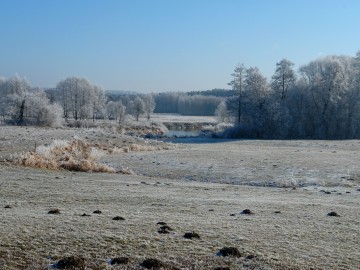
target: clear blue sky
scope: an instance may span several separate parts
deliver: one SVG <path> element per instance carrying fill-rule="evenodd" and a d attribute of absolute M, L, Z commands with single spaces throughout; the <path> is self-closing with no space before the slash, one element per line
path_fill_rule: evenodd
<path fill-rule="evenodd" d="M 16 74 L 26 77 L 33 86 L 50 87 L 68 76 L 81 76 L 107 89 L 129 90 L 144 92 L 181 91 L 202 90 L 216 88 L 228 88 L 227 84 L 231 79 L 230 75 L 237 63 L 244 63 L 246 67 L 257 66 L 268 79 L 274 72 L 275 64 L 283 58 L 287 58 L 299 66 L 319 57 L 332 54 L 353 56 L 360 48 L 360 0 L 165 0 L 0 0 L 0 76 L 10 77 Z"/>

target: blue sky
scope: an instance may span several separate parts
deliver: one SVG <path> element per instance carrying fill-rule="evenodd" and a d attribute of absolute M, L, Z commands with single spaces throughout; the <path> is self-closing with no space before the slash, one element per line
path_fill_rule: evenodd
<path fill-rule="evenodd" d="M 108 89 L 128 90 L 144 92 L 180 91 L 203 90 L 217 88 L 228 88 L 227 84 L 231 79 L 230 75 L 237 63 L 244 63 L 246 67 L 257 66 L 268 79 L 274 72 L 275 64 L 283 58 L 287 58 L 295 63 L 297 67 L 317 58 L 332 54 L 353 56 L 360 48 L 360 1 L 354 0 L 192 0 L 6 0 L 0 0 L 0 76 L 10 77 L 16 74 L 26 77 L 33 86 L 51 87 L 61 80 L 69 76 L 85 77 L 94 83 Z"/>

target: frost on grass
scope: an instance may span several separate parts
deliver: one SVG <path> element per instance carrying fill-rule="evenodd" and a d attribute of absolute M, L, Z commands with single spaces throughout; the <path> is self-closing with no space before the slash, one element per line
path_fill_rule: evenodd
<path fill-rule="evenodd" d="M 19 155 L 14 158 L 14 163 L 24 166 L 38 168 L 51 169 L 55 170 L 64 169 L 71 171 L 96 172 L 102 172 L 115 173 L 114 169 L 104 164 L 98 162 L 99 159 L 106 154 L 101 149 L 94 147 L 82 140 L 78 139 L 75 139 L 71 141 L 55 140 L 52 144 L 47 146 L 43 145 L 37 147 L 36 151 L 26 152 Z"/>

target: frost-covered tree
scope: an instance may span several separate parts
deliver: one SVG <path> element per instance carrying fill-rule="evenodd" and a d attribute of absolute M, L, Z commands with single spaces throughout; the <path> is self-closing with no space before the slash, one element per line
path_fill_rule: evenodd
<path fill-rule="evenodd" d="M 109 101 L 106 105 L 106 114 L 108 119 L 113 119 L 121 123 L 125 120 L 126 111 L 126 107 L 123 105 L 121 100 L 116 102 L 112 101 Z"/>
<path fill-rule="evenodd" d="M 75 77 L 70 77 L 65 79 L 58 83 L 56 88 L 60 95 L 60 104 L 62 105 L 65 119 L 72 117 L 76 120 L 80 119 L 95 118 L 104 113 L 105 105 L 105 94 L 103 89 L 90 83 L 87 79 Z"/>
<path fill-rule="evenodd" d="M 169 92 L 165 93 L 161 93 L 154 95 L 155 100 L 156 104 L 155 111 L 157 113 L 179 113 L 178 105 L 179 97 L 179 96 L 184 95 L 182 94 L 174 92 Z"/>
<path fill-rule="evenodd" d="M 318 138 L 326 138 L 331 137 L 334 132 L 336 133 L 336 126 L 340 119 L 336 118 L 339 116 L 338 112 L 339 106 L 345 95 L 347 94 L 349 83 L 348 77 L 350 73 L 348 69 L 349 67 L 349 59 L 345 57 L 331 56 L 318 59 L 300 68 L 301 73 L 306 82 L 308 90 L 312 100 L 311 107 L 313 109 L 311 117 L 312 121 L 311 125 L 314 132 Z"/>
<path fill-rule="evenodd" d="M 134 99 L 133 104 L 133 110 L 132 112 L 136 119 L 136 121 L 139 121 L 139 117 L 145 112 L 144 108 L 145 109 L 144 101 L 138 96 Z"/>
<path fill-rule="evenodd" d="M 276 63 L 276 67 L 275 74 L 272 76 L 272 80 L 271 85 L 273 89 L 277 94 L 278 92 L 282 101 L 286 98 L 289 88 L 290 89 L 293 87 L 296 80 L 296 75 L 293 69 L 294 64 L 290 61 L 286 59 L 282 59 L 280 62 Z"/>
<path fill-rule="evenodd" d="M 266 101 L 267 97 L 269 93 L 269 88 L 268 86 L 266 77 L 263 76 L 257 67 L 252 67 L 248 69 L 247 68 L 246 73 L 245 81 L 248 94 L 248 95 L 254 102 L 260 111 L 262 110 Z"/>
<path fill-rule="evenodd" d="M 119 124 L 121 124 L 125 121 L 126 115 L 126 109 L 125 104 L 124 106 L 120 100 L 118 103 L 118 120 Z"/>
<path fill-rule="evenodd" d="M 3 105 L 4 106 L 2 110 L 3 117 L 8 116 L 15 121 L 17 125 L 24 125 L 24 115 L 25 111 L 26 97 L 28 93 L 31 88 L 29 82 L 24 78 L 22 78 L 17 75 L 16 76 L 2 82 L 1 85 L 0 92 Z"/>
<path fill-rule="evenodd" d="M 130 115 L 134 115 L 134 109 L 135 111 L 134 105 L 134 101 L 132 100 L 128 100 L 126 104 L 126 114 Z"/>
<path fill-rule="evenodd" d="M 40 89 L 35 89 L 29 93 L 26 100 L 25 113 L 27 121 L 32 124 L 40 126 L 61 126 L 62 115 L 63 115 L 61 106 L 57 104 L 51 104 L 44 91 Z"/>
<path fill-rule="evenodd" d="M 111 119 L 115 119 L 117 122 L 118 112 L 118 102 L 110 101 L 106 104 L 106 117 L 111 120 Z"/>
<path fill-rule="evenodd" d="M 215 112 L 215 114 L 217 118 L 219 123 L 223 123 L 228 122 L 228 111 L 227 106 L 225 101 L 222 101 L 218 106 Z"/>
<path fill-rule="evenodd" d="M 222 98 L 213 96 L 192 95 L 180 95 L 178 101 L 178 113 L 182 114 L 183 115 L 209 115 L 213 116 L 217 107 L 222 100 Z"/>
<path fill-rule="evenodd" d="M 148 120 L 150 120 L 151 115 L 154 111 L 156 103 L 155 102 L 154 98 L 152 94 L 148 94 L 150 95 L 145 95 L 143 98 L 144 106 L 144 110 L 146 114 Z"/>
<path fill-rule="evenodd" d="M 62 112 L 57 104 L 51 104 L 47 96 L 43 90 L 38 88 L 31 88 L 30 84 L 26 79 L 16 76 L 7 80 L 3 80 L 0 84 L 0 95 L 1 113 L 4 120 L 7 120 L 18 125 L 37 125 L 46 126 L 61 125 L 61 120 Z"/>
<path fill-rule="evenodd" d="M 104 118 L 106 109 L 106 97 L 105 92 L 103 88 L 98 86 L 93 86 L 92 108 L 93 120 L 100 118 Z"/>
<path fill-rule="evenodd" d="M 241 120 L 242 109 L 243 93 L 244 88 L 245 84 L 246 69 L 244 65 L 245 64 L 239 64 L 234 70 L 234 71 L 231 75 L 234 79 L 228 84 L 231 85 L 233 90 L 234 90 L 238 93 L 237 110 L 237 123 L 240 124 Z"/>

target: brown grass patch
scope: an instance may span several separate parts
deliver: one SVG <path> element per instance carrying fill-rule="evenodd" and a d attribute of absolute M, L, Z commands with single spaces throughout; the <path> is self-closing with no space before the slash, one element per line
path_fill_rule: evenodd
<path fill-rule="evenodd" d="M 102 150 L 95 146 L 92 146 L 83 140 L 75 139 L 71 141 L 64 141 L 56 140 L 50 145 L 46 146 L 42 145 L 37 148 L 35 152 L 32 151 L 21 154 L 14 158 L 13 162 L 22 166 L 56 170 L 63 169 L 71 171 L 96 172 L 115 173 L 114 169 L 106 165 L 97 162 L 98 159 L 105 154 Z"/>

